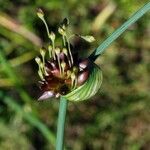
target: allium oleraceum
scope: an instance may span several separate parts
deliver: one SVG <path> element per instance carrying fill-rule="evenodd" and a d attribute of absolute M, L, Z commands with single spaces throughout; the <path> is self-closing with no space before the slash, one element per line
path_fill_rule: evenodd
<path fill-rule="evenodd" d="M 63 45 L 60 47 L 56 46 L 55 43 L 56 35 L 52 32 L 50 32 L 47 24 L 44 18 L 44 14 L 42 10 L 38 8 L 37 16 L 42 20 L 46 27 L 47 33 L 50 40 L 50 44 L 47 49 L 43 48 L 40 49 L 41 58 L 36 56 L 35 60 L 37 63 L 39 67 L 38 73 L 41 79 L 40 83 L 40 87 L 43 93 L 39 98 L 39 100 L 44 100 L 53 97 L 59 98 L 57 97 L 64 96 L 67 100 L 74 101 L 80 101 L 88 99 L 96 94 L 97 92 L 100 88 L 102 81 L 102 72 L 99 67 L 87 58 L 85 59 L 80 59 L 77 54 L 72 54 L 71 49 L 72 51 L 71 45 L 69 39 L 69 37 L 76 36 L 78 36 L 88 42 L 92 42 L 95 40 L 93 36 L 86 36 L 74 35 L 68 36 L 67 30 L 69 23 L 68 19 L 65 18 L 61 24 L 60 25 L 58 29 L 59 35 L 60 33 L 62 37 Z M 46 53 L 48 53 L 49 57 L 48 61 L 46 58 Z"/>

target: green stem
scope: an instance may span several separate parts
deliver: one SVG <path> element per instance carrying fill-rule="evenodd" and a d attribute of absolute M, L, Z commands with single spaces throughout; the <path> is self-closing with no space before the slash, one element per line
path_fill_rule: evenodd
<path fill-rule="evenodd" d="M 65 121 L 67 106 L 68 101 L 64 98 L 62 97 L 60 98 L 59 111 L 58 118 L 57 131 L 56 146 L 56 150 L 63 150 L 64 148 L 64 133 Z"/>
<path fill-rule="evenodd" d="M 110 46 L 110 44 L 120 36 L 124 31 L 128 29 L 128 27 L 132 25 L 134 23 L 140 18 L 147 12 L 150 10 L 150 2 L 149 2 L 142 7 L 135 13 L 122 25 L 109 36 L 103 43 L 99 45 L 97 49 L 95 49 L 93 53 L 89 56 L 89 59 L 94 60 L 100 55 L 101 55 L 108 46 Z"/>

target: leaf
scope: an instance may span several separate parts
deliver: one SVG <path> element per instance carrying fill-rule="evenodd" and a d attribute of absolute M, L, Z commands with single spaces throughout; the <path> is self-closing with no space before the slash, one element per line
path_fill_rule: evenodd
<path fill-rule="evenodd" d="M 125 31 L 133 24 L 139 19 L 147 12 L 150 10 L 150 2 L 147 3 L 136 12 L 124 23 L 117 29 L 102 43 L 97 47 L 89 57 L 89 59 L 95 61 L 95 59 L 105 51 L 108 46 L 110 46 L 111 43 L 115 40 Z"/>
<path fill-rule="evenodd" d="M 90 74 L 88 80 L 81 86 L 64 96 L 62 97 L 65 97 L 67 100 L 72 101 L 81 101 L 86 100 L 90 98 L 96 94 L 100 88 L 101 87 L 102 79 L 102 72 L 101 70 L 96 64 L 92 63 Z"/>

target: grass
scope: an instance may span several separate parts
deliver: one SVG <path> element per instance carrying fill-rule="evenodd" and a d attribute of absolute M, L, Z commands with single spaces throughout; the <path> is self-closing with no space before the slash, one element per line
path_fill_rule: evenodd
<path fill-rule="evenodd" d="M 0 93 L 0 98 L 3 98 L 3 100 L 8 106 L 9 107 L 14 111 L 16 112 L 14 113 L 18 113 L 22 115 L 23 119 L 27 121 L 30 125 L 37 128 L 43 135 L 47 140 L 49 142 L 55 147 L 55 137 L 53 133 L 37 118 L 32 112 L 26 112 L 20 105 L 15 102 L 15 100 L 10 97 L 6 96 L 2 96 L 4 95 L 1 91 Z"/>

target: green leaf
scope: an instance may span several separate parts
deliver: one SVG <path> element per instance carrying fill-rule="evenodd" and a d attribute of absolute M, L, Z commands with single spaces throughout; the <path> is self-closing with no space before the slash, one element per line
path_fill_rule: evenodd
<path fill-rule="evenodd" d="M 102 72 L 101 70 L 96 64 L 92 63 L 92 64 L 89 77 L 87 81 L 81 86 L 64 96 L 62 97 L 65 97 L 67 100 L 72 101 L 81 101 L 86 100 L 90 98 L 96 94 L 100 88 L 101 87 L 102 79 Z"/>
<path fill-rule="evenodd" d="M 100 44 L 98 48 L 95 49 L 93 53 L 89 56 L 89 59 L 93 60 L 94 62 L 96 58 L 103 53 L 108 46 L 110 46 L 111 43 L 115 40 L 125 31 L 134 23 L 139 19 L 147 12 L 150 10 L 150 2 L 147 3 L 147 4 L 142 7 L 135 13 L 123 24 L 108 37 L 104 42 Z"/>

